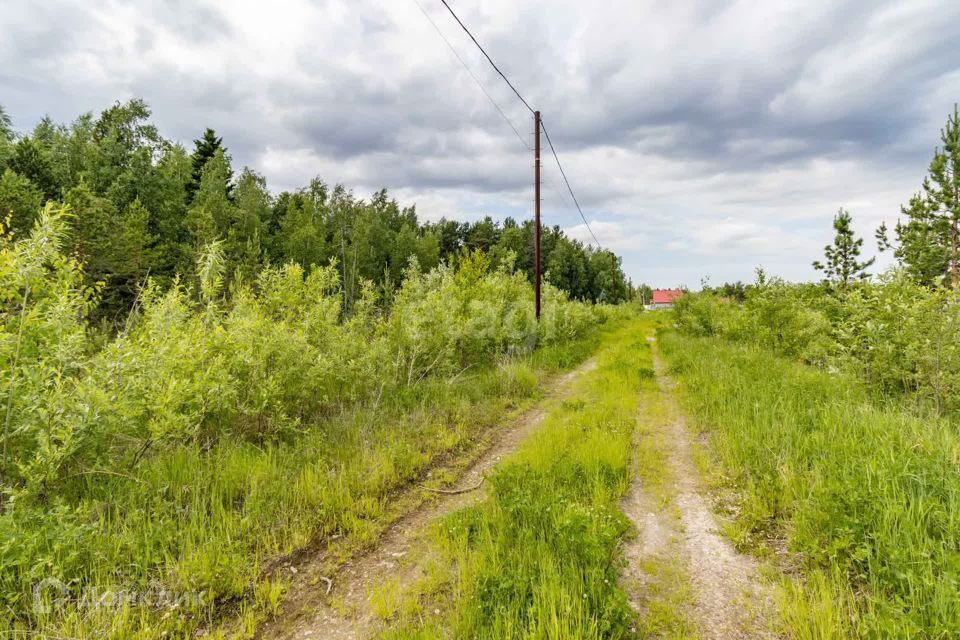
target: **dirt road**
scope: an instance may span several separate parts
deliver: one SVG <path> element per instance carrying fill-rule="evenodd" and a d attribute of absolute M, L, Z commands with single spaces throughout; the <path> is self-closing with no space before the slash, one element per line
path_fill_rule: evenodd
<path fill-rule="evenodd" d="M 374 637 L 383 625 L 376 611 L 387 605 L 382 600 L 391 598 L 391 585 L 412 585 L 421 577 L 429 560 L 429 545 L 424 539 L 433 521 L 483 498 L 485 474 L 502 459 L 515 451 L 542 421 L 545 415 L 544 404 L 551 399 L 562 398 L 572 380 L 595 367 L 594 361 L 588 360 L 583 365 L 559 378 L 551 387 L 546 398 L 512 422 L 493 434 L 489 445 L 462 471 L 454 484 L 439 491 L 415 487 L 409 491 L 431 493 L 430 497 L 390 526 L 371 549 L 347 561 L 330 575 L 320 575 L 326 559 L 324 553 L 305 560 L 297 570 L 302 576 L 286 599 L 283 612 L 259 629 L 257 637 L 285 640 L 298 638 L 357 639 Z"/>
<path fill-rule="evenodd" d="M 623 584 L 646 627 L 645 632 L 654 636 L 695 637 L 710 640 L 730 640 L 777 637 L 768 629 L 775 612 L 770 590 L 760 578 L 756 560 L 737 551 L 723 534 L 694 460 L 694 441 L 675 398 L 672 382 L 665 375 L 659 359 L 655 356 L 658 388 L 642 404 L 636 445 L 638 470 L 620 507 L 637 528 L 638 536 L 623 546 L 627 564 L 623 576 Z"/>

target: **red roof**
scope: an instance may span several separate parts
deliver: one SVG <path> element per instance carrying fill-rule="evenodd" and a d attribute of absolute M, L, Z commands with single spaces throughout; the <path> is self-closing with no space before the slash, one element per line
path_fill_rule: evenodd
<path fill-rule="evenodd" d="M 683 295 L 683 291 L 679 289 L 666 290 L 654 289 L 652 295 L 652 304 L 669 304 L 674 302 Z"/>

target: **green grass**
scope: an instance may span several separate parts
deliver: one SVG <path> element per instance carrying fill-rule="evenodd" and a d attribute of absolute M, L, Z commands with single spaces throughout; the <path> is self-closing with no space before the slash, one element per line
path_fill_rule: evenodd
<path fill-rule="evenodd" d="M 644 338 L 647 319 L 640 319 L 606 337 L 597 357 L 597 368 L 575 380 L 568 398 L 552 404 L 542 425 L 521 447 L 517 453 L 499 465 L 489 479 L 488 499 L 443 519 L 436 534 L 438 548 L 453 570 L 444 589 L 436 589 L 432 597 L 442 600 L 443 614 L 395 621 L 391 638 L 620 638 L 633 636 L 636 620 L 617 582 L 620 559 L 619 544 L 631 527 L 617 506 L 629 482 L 631 439 L 635 428 L 639 388 L 654 384 L 647 373 L 652 359 Z"/>
<path fill-rule="evenodd" d="M 643 572 L 652 578 L 646 583 L 646 591 L 642 617 L 638 622 L 638 635 L 642 638 L 660 638 L 670 640 L 690 640 L 698 637 L 696 626 L 688 613 L 694 604 L 694 595 L 688 571 L 682 559 L 676 555 L 667 557 L 651 558 L 643 562 L 642 567 Z"/>
<path fill-rule="evenodd" d="M 248 635 L 252 633 L 257 619 L 276 611 L 282 599 L 283 582 L 262 572 L 264 563 L 336 535 L 350 540 L 349 551 L 373 542 L 392 516 L 389 500 L 397 488 L 419 477 L 431 463 L 466 450 L 481 433 L 540 397 L 544 378 L 581 362 L 613 327 L 606 327 L 579 341 L 549 348 L 450 380 L 427 378 L 420 383 L 307 427 L 297 439 L 260 447 L 249 443 L 225 441 L 208 450 L 189 446 L 147 457 L 134 468 L 75 477 L 43 506 L 10 507 L 0 519 L 0 637 L 36 633 L 38 637 L 113 638 L 192 638 L 197 631 L 239 615 Z M 66 586 L 74 598 L 93 586 L 98 592 L 194 594 L 201 599 L 152 607 L 115 599 L 112 606 L 69 605 L 44 614 L 34 611 L 33 587 L 51 577 Z"/>
<path fill-rule="evenodd" d="M 919 418 L 907 408 L 880 403 L 856 381 L 789 362 L 761 349 L 728 344 L 717 339 L 691 339 L 666 332 L 659 342 L 674 374 L 681 382 L 681 401 L 710 435 L 710 451 L 739 498 L 734 510 L 741 543 L 775 548 L 783 542 L 804 576 L 787 585 L 781 604 L 790 635 L 800 638 L 868 637 L 873 638 L 960 638 L 960 445 L 954 425 L 942 420 Z"/>

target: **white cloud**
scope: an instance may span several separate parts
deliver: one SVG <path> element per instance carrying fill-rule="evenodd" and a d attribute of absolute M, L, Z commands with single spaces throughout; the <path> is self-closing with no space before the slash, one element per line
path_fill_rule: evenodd
<path fill-rule="evenodd" d="M 622 222 L 607 222 L 596 220 L 591 220 L 589 226 L 583 223 L 563 229 L 569 236 L 586 244 L 596 247 L 598 241 L 605 250 L 622 251 L 626 250 L 633 251 L 642 251 L 647 245 L 649 237 L 645 234 L 632 230 Z"/>
<path fill-rule="evenodd" d="M 702 220 L 679 232 L 678 237 L 668 243 L 667 248 L 671 250 L 709 256 L 728 254 L 745 254 L 763 258 L 794 253 L 809 246 L 809 240 L 796 233 L 786 231 L 776 226 L 761 224 L 732 217 L 719 220 Z"/>

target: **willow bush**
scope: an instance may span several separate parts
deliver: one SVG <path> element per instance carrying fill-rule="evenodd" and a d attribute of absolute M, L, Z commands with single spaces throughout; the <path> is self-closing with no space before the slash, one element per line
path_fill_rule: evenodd
<path fill-rule="evenodd" d="M 605 317 L 604 308 L 568 300 L 561 291 L 545 286 L 545 323 L 536 324 L 530 287 L 523 274 L 491 269 L 483 253 L 463 256 L 456 269 L 444 265 L 423 273 L 414 258 L 389 310 L 377 302 L 374 286 L 367 284 L 346 317 L 337 264 L 305 269 L 295 264 L 264 268 L 252 282 L 237 281 L 224 292 L 223 260 L 215 243 L 201 255 L 196 279 L 177 281 L 164 289 L 148 281 L 124 330 L 103 345 L 85 319 L 101 291 L 83 284 L 83 266 L 64 251 L 69 212 L 48 205 L 29 236 L 18 240 L 7 234 L 0 241 L 0 371 L 7 382 L 4 410 L 2 488 L 7 500 L 41 499 L 67 477 L 93 469 L 130 465 L 159 449 L 190 443 L 210 447 L 223 437 L 258 442 L 295 437 L 308 421 L 433 376 L 454 376 L 470 368 L 496 362 L 499 357 L 574 338 Z"/>
<path fill-rule="evenodd" d="M 483 253 L 461 255 L 456 265 L 424 270 L 412 259 L 399 290 L 386 302 L 372 283 L 360 283 L 345 301 L 338 263 L 305 268 L 295 263 L 269 266 L 252 275 L 226 274 L 230 263 L 218 241 L 200 251 L 196 272 L 180 279 L 148 281 L 138 291 L 132 312 L 120 330 L 107 335 L 89 316 L 109 287 L 94 283 L 68 248 L 72 212 L 48 205 L 24 238 L 0 232 L 0 377 L 5 383 L 0 482 L 0 634 L 114 638 L 191 637 L 235 612 L 249 625 L 276 604 L 280 578 L 263 572 L 264 565 L 332 534 L 360 546 L 371 543 L 388 514 L 392 491 L 418 477 L 441 456 L 455 454 L 514 409 L 536 400 L 543 376 L 581 360 L 598 344 L 594 329 L 609 318 L 633 313 L 628 309 L 574 302 L 548 284 L 544 291 L 544 321 L 535 322 L 532 289 L 524 275 L 506 267 L 493 270 Z M 66 597 L 51 609 L 45 599 Z"/>

